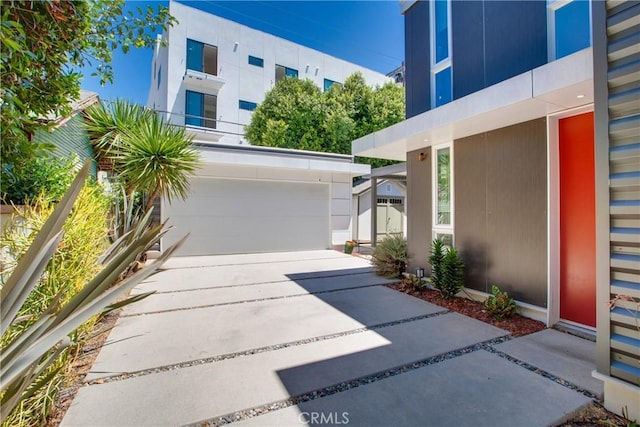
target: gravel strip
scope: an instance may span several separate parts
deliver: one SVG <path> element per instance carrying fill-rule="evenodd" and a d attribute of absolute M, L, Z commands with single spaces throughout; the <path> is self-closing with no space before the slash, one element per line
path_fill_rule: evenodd
<path fill-rule="evenodd" d="M 379 381 L 384 379 L 416 370 L 431 365 L 477 351 L 486 349 L 511 339 L 509 335 L 486 341 L 407 364 L 375 373 L 370 375 L 309 392 L 278 401 L 213 418 L 185 425 L 185 427 L 206 426 L 220 426 L 262 415 L 267 413 L 342 392 Z"/>
<path fill-rule="evenodd" d="M 164 313 L 207 308 L 240 304 L 266 301 L 292 298 L 304 296 L 311 296 L 321 294 L 337 292 L 348 290 L 360 289 L 378 286 L 383 286 L 386 284 L 372 284 L 369 285 L 350 287 L 310 293 L 304 293 L 280 296 L 268 297 L 253 299 L 236 301 L 187 307 L 183 307 L 172 309 L 150 311 L 142 313 L 126 314 L 122 314 L 121 317 L 133 317 Z"/>
<path fill-rule="evenodd" d="M 377 330 L 406 323 L 434 317 L 449 313 L 449 310 L 444 310 L 439 312 L 388 322 L 332 334 L 324 335 L 306 339 L 257 348 L 205 358 L 188 361 L 132 372 L 128 372 L 99 378 L 85 383 L 84 385 L 92 385 L 124 380 L 135 377 L 153 374 L 200 365 L 241 357 L 303 345 L 315 342 L 323 341 L 370 331 Z"/>
<path fill-rule="evenodd" d="M 501 351 L 489 346 L 486 350 L 522 367 L 528 370 L 552 381 L 563 386 L 586 396 L 597 401 L 599 400 L 597 395 L 570 382 L 552 374 L 544 370 Z"/>

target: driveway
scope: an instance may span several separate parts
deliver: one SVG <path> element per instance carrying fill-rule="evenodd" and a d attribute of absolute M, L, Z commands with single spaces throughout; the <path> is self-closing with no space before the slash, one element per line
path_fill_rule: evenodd
<path fill-rule="evenodd" d="M 124 425 L 218 425 L 232 422 L 242 425 L 322 425 L 385 426 L 396 425 L 415 426 L 481 425 L 540 426 L 556 423 L 591 401 L 589 385 L 563 378 L 562 356 L 537 355 L 541 364 L 550 362 L 547 372 L 521 360 L 527 357 L 530 341 L 509 340 L 508 332 L 395 291 L 385 286 L 390 281 L 374 276 L 367 260 L 333 251 L 172 258 L 165 266 L 165 270 L 138 286 L 139 291 L 157 290 L 157 294 L 125 309 L 63 420 L 64 426 Z M 561 340 L 557 350 L 566 347 L 564 339 L 578 340 L 576 355 L 592 349 L 578 338 L 551 336 Z M 559 373 L 549 374 L 560 363 Z M 573 358 L 566 362 L 575 367 Z"/>

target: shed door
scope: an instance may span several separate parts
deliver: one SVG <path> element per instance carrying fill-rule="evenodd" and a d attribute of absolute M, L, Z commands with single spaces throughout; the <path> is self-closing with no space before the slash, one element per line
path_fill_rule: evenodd
<path fill-rule="evenodd" d="M 177 255 L 203 255 L 324 249 L 331 248 L 330 211 L 330 190 L 328 184 L 203 178 L 194 178 L 191 183 L 190 193 L 186 201 L 174 200 L 172 204 L 164 203 L 162 217 L 170 219 L 169 223 L 175 226 L 175 230 L 163 240 L 163 248 L 187 232 L 191 234 Z"/>
<path fill-rule="evenodd" d="M 587 113 L 559 120 L 560 173 L 560 318 L 595 328 L 596 307 L 595 266 L 595 200 L 594 137 L 593 113 Z"/>

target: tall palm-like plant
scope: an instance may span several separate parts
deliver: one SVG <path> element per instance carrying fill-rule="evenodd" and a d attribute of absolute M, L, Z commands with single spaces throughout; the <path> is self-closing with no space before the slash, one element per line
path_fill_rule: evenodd
<path fill-rule="evenodd" d="M 124 100 L 118 100 L 107 106 L 95 105 L 85 110 L 86 126 L 92 142 L 97 149 L 99 159 L 107 161 L 118 176 L 129 194 L 138 191 L 147 195 L 146 210 L 150 207 L 155 197 L 166 196 L 170 202 L 173 197 L 185 198 L 189 188 L 188 178 L 197 168 L 199 164 L 198 154 L 191 146 L 191 137 L 187 135 L 184 128 L 172 125 L 161 118 L 153 111 Z"/>

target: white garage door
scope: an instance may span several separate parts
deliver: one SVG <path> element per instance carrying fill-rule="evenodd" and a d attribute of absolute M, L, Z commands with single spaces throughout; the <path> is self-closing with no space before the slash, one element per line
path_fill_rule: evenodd
<path fill-rule="evenodd" d="M 163 207 L 163 218 L 169 218 L 169 222 L 177 229 L 162 242 L 164 247 L 178 236 L 190 232 L 190 236 L 177 255 L 204 255 L 322 249 L 330 248 L 331 242 L 330 219 L 330 191 L 329 184 L 201 178 L 192 179 L 190 193 L 186 201 L 176 200 L 170 205 L 165 203 Z"/>

